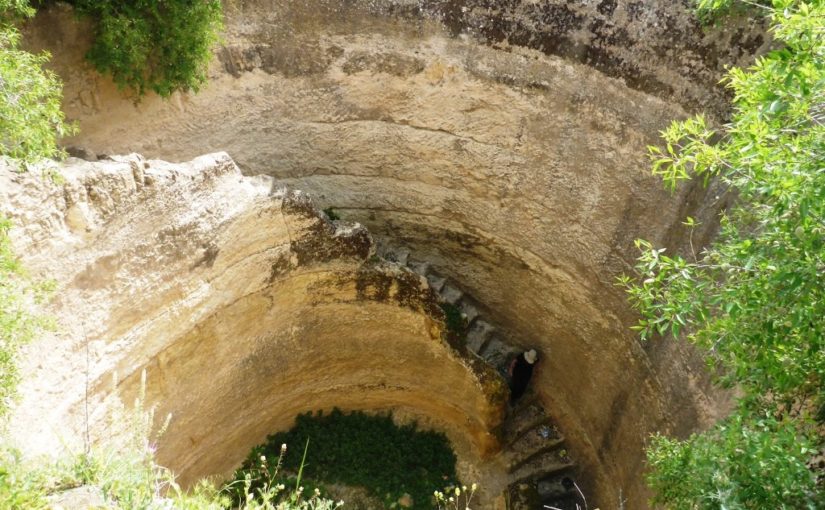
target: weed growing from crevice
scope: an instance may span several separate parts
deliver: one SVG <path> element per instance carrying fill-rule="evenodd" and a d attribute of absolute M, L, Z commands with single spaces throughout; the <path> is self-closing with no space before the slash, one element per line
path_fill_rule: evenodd
<path fill-rule="evenodd" d="M 327 207 L 329 208 L 323 209 L 324 214 L 327 216 L 330 221 L 332 221 L 341 220 L 340 215 L 337 214 L 332 207 Z"/>

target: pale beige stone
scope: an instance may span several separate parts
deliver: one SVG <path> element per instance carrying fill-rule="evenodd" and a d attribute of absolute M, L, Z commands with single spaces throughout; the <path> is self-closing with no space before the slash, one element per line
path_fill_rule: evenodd
<path fill-rule="evenodd" d="M 726 99 L 717 85 L 725 64 L 745 64 L 770 43 L 753 20 L 742 19 L 724 29 L 699 29 L 682 2 L 659 0 L 651 2 L 506 2 L 493 9 L 478 2 L 385 1 L 355 2 L 252 0 L 227 3 L 227 34 L 210 69 L 210 82 L 198 95 L 177 95 L 171 102 L 149 97 L 138 103 L 122 96 L 109 80 L 90 71 L 82 59 L 90 31 L 59 5 L 41 14 L 27 27 L 27 45 L 54 53 L 52 65 L 66 83 L 66 113 L 80 124 L 80 134 L 68 142 L 98 154 L 142 153 L 150 157 L 184 162 L 208 151 L 227 151 L 246 175 L 267 175 L 309 193 L 320 207 L 333 207 L 345 219 L 361 222 L 384 247 L 403 246 L 461 286 L 514 345 L 537 348 L 542 358 L 534 380 L 545 405 L 567 437 L 594 503 L 608 509 L 622 491 L 629 508 L 645 508 L 648 495 L 641 478 L 644 442 L 652 431 L 686 433 L 708 424 L 726 410 L 692 351 L 680 345 L 660 342 L 641 344 L 628 328 L 635 320 L 614 278 L 630 270 L 636 253 L 632 241 L 640 236 L 686 254 L 686 230 L 679 224 L 688 213 L 703 222 L 693 241 L 702 246 L 715 231 L 715 214 L 727 201 L 717 190 L 687 185 L 670 196 L 649 173 L 645 149 L 672 120 L 705 109 L 712 120 L 724 119 Z M 179 195 L 174 202 L 144 209 L 130 204 L 131 190 L 162 179 L 136 165 L 121 187 L 89 196 L 82 186 L 59 192 L 32 181 L 9 207 L 27 212 L 47 195 L 68 202 L 64 209 L 36 218 L 23 211 L 16 239 L 36 268 L 53 270 L 92 303 L 84 305 L 96 379 L 110 378 L 114 355 L 122 386 L 183 329 L 214 320 L 200 341 L 211 350 L 235 327 L 260 339 L 242 338 L 242 350 L 279 344 L 298 345 L 307 331 L 332 332 L 319 319 L 352 322 L 362 315 L 302 313 L 305 304 L 352 300 L 352 289 L 329 290 L 330 280 L 299 272 L 278 285 L 280 299 L 256 297 L 268 257 L 289 268 L 302 267 L 299 256 L 271 240 L 284 235 L 274 220 L 262 238 L 251 232 L 216 239 L 208 235 L 234 202 L 224 194 L 244 196 L 256 181 L 242 180 L 213 197 Z M 82 386 L 64 374 L 45 376 L 51 392 L 33 405 L 58 421 L 69 412 L 62 393 L 82 394 Z M 190 443 L 200 445 L 180 466 L 210 465 L 209 441 L 194 433 Z M 164 233 L 163 242 L 152 229 L 174 214 L 207 217 Z M 204 273 L 218 248 L 214 264 L 229 276 L 208 281 L 185 275 Z M 115 285 L 127 285 L 132 308 L 108 302 Z M 292 319 L 265 315 L 271 304 L 295 306 Z M 80 298 L 60 292 L 56 306 L 75 309 Z M 230 317 L 209 315 L 243 294 Z M 405 325 L 414 319 L 395 310 L 378 314 Z M 318 402 L 359 407 L 337 394 Z M 284 417 L 302 407 L 276 400 Z M 73 355 L 61 354 L 81 374 L 77 345 Z M 369 401 L 361 407 L 402 405 L 397 400 Z M 438 396 L 421 387 L 414 405 Z M 264 414 L 265 426 L 286 427 L 286 422 Z M 284 337 L 270 338 L 264 330 L 276 326 Z M 302 380 L 306 400 L 316 382 Z M 427 408 L 437 422 L 443 409 Z M 466 429 L 468 443 L 483 443 Z M 106 221 L 123 222 L 121 234 Z M 130 254 L 117 247 L 136 242 Z M 179 369 L 194 378 L 194 366 Z M 129 328 L 151 319 L 139 332 Z"/>

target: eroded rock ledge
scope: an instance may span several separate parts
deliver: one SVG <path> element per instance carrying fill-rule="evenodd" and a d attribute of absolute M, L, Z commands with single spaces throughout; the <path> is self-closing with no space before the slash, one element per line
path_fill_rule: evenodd
<path fill-rule="evenodd" d="M 54 279 L 58 288 L 47 310 L 60 321 L 57 332 L 31 345 L 26 352 L 22 399 L 13 416 L 11 430 L 30 453 L 56 451 L 66 439 L 82 437 L 84 396 L 88 384 L 93 437 L 107 435 L 106 409 L 116 398 L 129 402 L 138 392 L 141 371 L 148 371 L 147 401 L 159 403 L 159 413 L 171 412 L 174 420 L 159 444 L 159 460 L 179 472 L 184 483 L 209 475 L 228 475 L 251 448 L 273 431 L 287 428 L 298 413 L 319 409 L 400 410 L 448 433 L 465 463 L 475 464 L 500 448 L 494 432 L 502 422 L 506 390 L 499 375 L 447 339 L 442 312 L 425 280 L 405 268 L 375 258 L 372 238 L 361 225 L 328 221 L 302 192 L 277 188 L 270 178 L 244 178 L 227 154 L 213 154 L 178 166 L 133 155 L 94 163 L 71 160 L 61 168 L 62 184 L 31 173 L 0 172 L 0 212 L 14 219 L 13 242 L 35 275 Z"/>

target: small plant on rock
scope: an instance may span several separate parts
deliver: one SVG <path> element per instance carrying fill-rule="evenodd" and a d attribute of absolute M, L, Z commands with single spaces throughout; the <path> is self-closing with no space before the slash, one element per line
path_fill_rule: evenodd
<path fill-rule="evenodd" d="M 439 510 L 470 510 L 470 505 L 477 489 L 477 484 L 473 483 L 469 488 L 465 485 L 460 487 L 448 487 L 444 489 L 444 492 L 436 491 L 433 494 L 435 499 L 436 505 Z"/>

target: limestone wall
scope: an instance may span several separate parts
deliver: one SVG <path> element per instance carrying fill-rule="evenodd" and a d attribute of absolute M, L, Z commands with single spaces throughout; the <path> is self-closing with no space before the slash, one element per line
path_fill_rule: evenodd
<path fill-rule="evenodd" d="M 72 160 L 60 170 L 66 182 L 55 183 L 34 174 L 0 171 L 0 212 L 13 218 L 13 244 L 35 276 L 55 280 L 54 300 L 44 311 L 59 320 L 56 331 L 26 348 L 21 400 L 12 417 L 10 431 L 29 454 L 61 451 L 64 441 L 74 448 L 85 432 L 88 401 L 92 437 L 115 433 L 107 420 L 111 402 L 122 401 L 129 406 L 140 390 L 141 372 L 147 371 L 146 402 L 158 405 L 158 417 L 172 412 L 172 423 L 159 444 L 159 461 L 179 473 L 184 484 L 205 476 L 230 474 L 253 446 L 272 432 L 288 428 L 298 413 L 332 408 L 376 410 L 398 409 L 448 433 L 464 463 L 475 463 L 499 449 L 493 430 L 501 423 L 505 393 L 500 379 L 447 341 L 442 315 L 426 282 L 407 270 L 373 259 L 371 236 L 359 225 L 327 222 L 303 193 L 275 188 L 270 178 L 244 178 L 227 154 L 216 154 L 179 166 L 132 156 L 94 164 Z"/>
<path fill-rule="evenodd" d="M 611 508 L 621 491 L 631 508 L 644 508 L 647 494 L 641 480 L 644 440 L 653 431 L 687 432 L 708 423 L 722 411 L 699 364 L 688 350 L 666 343 L 641 344 L 627 328 L 635 321 L 614 278 L 629 269 L 635 256 L 632 240 L 641 236 L 674 249 L 685 249 L 682 220 L 688 213 L 704 222 L 693 241 L 700 246 L 714 230 L 715 214 L 726 199 L 700 187 L 684 188 L 670 196 L 649 173 L 645 149 L 672 120 L 703 109 L 714 119 L 724 118 L 725 95 L 716 85 L 725 64 L 742 64 L 768 44 L 759 28 L 745 19 L 717 30 L 699 28 L 681 2 L 431 1 L 364 2 L 253 0 L 227 3 L 227 34 L 210 70 L 210 84 L 197 95 L 177 95 L 167 102 L 149 97 L 138 103 L 122 96 L 108 80 L 91 72 L 82 57 L 89 30 L 59 6 L 38 17 L 27 30 L 29 46 L 52 50 L 55 68 L 66 81 L 66 113 L 79 122 L 80 134 L 68 142 L 91 155 L 136 152 L 177 162 L 208 151 L 226 150 L 246 175 L 267 175 L 309 193 L 320 207 L 333 207 L 340 216 L 366 225 L 381 245 L 406 247 L 461 285 L 519 346 L 538 348 L 543 358 L 536 381 L 545 403 L 562 426 L 602 508 Z"/>

